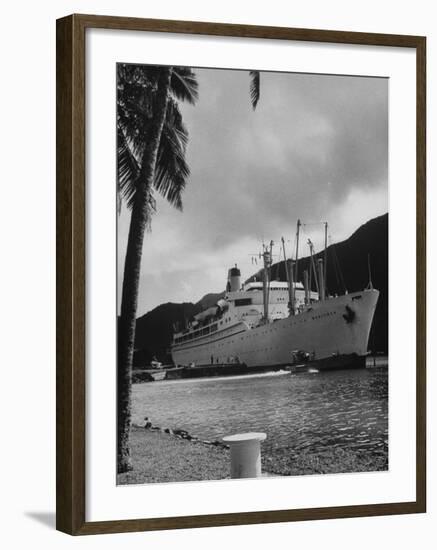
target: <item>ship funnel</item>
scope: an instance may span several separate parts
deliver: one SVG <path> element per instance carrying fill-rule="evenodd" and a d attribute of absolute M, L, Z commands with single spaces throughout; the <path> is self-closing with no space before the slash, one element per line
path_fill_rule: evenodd
<path fill-rule="evenodd" d="M 319 288 L 319 300 L 322 300 L 321 301 L 325 299 L 325 284 L 324 277 L 323 264 L 323 260 L 319 258 L 318 262 Z"/>
<path fill-rule="evenodd" d="M 237 266 L 236 264 L 235 267 L 229 269 L 228 271 L 228 275 L 227 286 L 226 288 L 227 292 L 234 292 L 240 290 L 241 285 L 240 281 L 241 275 L 240 271 Z"/>

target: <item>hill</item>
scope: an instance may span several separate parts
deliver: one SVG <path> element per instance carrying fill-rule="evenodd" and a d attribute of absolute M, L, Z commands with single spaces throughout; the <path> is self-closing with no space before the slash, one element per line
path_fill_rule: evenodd
<path fill-rule="evenodd" d="M 198 302 L 194 304 L 189 302 L 185 303 L 168 303 L 162 304 L 137 319 L 135 344 L 134 367 L 142 367 L 149 364 L 154 356 L 164 363 L 171 363 L 171 357 L 168 352 L 172 337 L 174 324 L 180 327 L 185 325 L 186 321 L 201 311 L 215 304 L 224 294 L 224 292 L 216 294 L 212 293 L 206 295 Z"/>
<path fill-rule="evenodd" d="M 368 269 L 368 257 L 370 261 L 373 286 L 380 291 L 380 298 L 377 307 L 369 341 L 369 349 L 388 353 L 388 213 L 371 220 L 359 228 L 346 240 L 329 246 L 327 252 L 328 263 L 327 268 L 327 287 L 330 294 L 343 294 L 346 288 L 349 292 L 361 290 L 367 286 L 369 280 Z M 198 303 L 165 303 L 137 319 L 134 366 L 143 366 L 149 363 L 153 356 L 166 363 L 172 362 L 168 351 L 171 341 L 174 322 L 183 327 L 186 319 L 214 304 L 224 293 L 205 295 Z M 284 261 L 272 265 L 272 279 L 286 281 Z M 309 268 L 310 260 L 308 256 L 299 260 L 299 280 L 303 280 L 303 271 Z M 260 276 L 259 272 L 248 279 L 248 281 Z M 322 252 L 315 255 L 315 259 L 322 256 Z"/>

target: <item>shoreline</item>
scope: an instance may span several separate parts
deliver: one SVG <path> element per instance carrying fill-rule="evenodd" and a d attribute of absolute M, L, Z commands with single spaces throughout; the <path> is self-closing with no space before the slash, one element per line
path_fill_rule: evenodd
<path fill-rule="evenodd" d="M 210 480 L 226 479 L 230 472 L 230 465 L 229 450 L 224 446 L 208 445 L 197 439 L 187 439 L 175 436 L 174 432 L 164 432 L 169 428 L 155 429 L 147 429 L 134 425 L 131 430 L 130 439 L 133 470 L 122 474 L 117 474 L 117 485 Z"/>
<path fill-rule="evenodd" d="M 217 480 L 230 479 L 230 452 L 228 446 L 219 441 L 208 441 L 202 440 L 181 430 L 152 426 L 148 428 L 135 424 L 131 429 L 130 437 L 133 471 L 117 475 L 117 485 Z M 388 469 L 388 456 L 367 456 L 363 453 L 336 448 L 317 453 L 303 452 L 294 454 L 288 449 L 278 449 L 273 457 L 262 452 L 262 471 L 264 475 L 287 476 L 385 471 Z"/>
<path fill-rule="evenodd" d="M 320 372 L 334 372 L 339 370 L 360 369 L 379 369 L 388 368 L 389 364 L 389 360 L 388 355 L 377 356 L 369 355 L 366 356 L 364 365 L 359 367 L 345 365 L 334 368 L 317 368 L 317 364 L 300 365 L 301 368 L 288 365 L 280 365 L 253 367 L 248 367 L 243 364 L 228 364 L 200 366 L 194 367 L 174 367 L 163 369 L 134 369 L 132 375 L 132 384 L 138 384 L 152 382 L 161 382 L 179 380 L 196 380 L 200 378 L 212 379 L 216 378 L 236 376 L 246 376 L 267 375 L 271 373 L 283 373 L 304 374 L 314 369 Z M 163 378 L 154 378 L 154 375 L 158 375 L 165 372 Z"/>

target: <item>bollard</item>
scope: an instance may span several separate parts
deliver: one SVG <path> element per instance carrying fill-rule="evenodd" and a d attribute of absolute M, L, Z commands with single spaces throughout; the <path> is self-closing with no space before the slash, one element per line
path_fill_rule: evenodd
<path fill-rule="evenodd" d="M 261 453 L 260 442 L 266 439 L 266 433 L 245 433 L 232 435 L 223 437 L 223 441 L 230 445 L 231 459 L 231 478 L 255 478 L 261 476 Z"/>

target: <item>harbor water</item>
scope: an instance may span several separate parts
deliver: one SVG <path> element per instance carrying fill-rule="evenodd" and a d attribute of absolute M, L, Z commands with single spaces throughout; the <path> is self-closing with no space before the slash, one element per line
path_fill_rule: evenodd
<path fill-rule="evenodd" d="M 218 440 L 227 435 L 243 432 L 265 432 L 268 436 L 262 447 L 264 459 L 274 461 L 278 459 L 286 462 L 303 453 L 314 454 L 338 450 L 357 453 L 365 457 L 380 457 L 387 465 L 388 447 L 388 370 L 385 366 L 367 369 L 320 372 L 293 375 L 285 371 L 255 375 L 216 378 L 186 379 L 133 385 L 133 422 L 140 423 L 147 415 L 155 426 L 185 429 L 191 434 L 205 440 Z"/>

